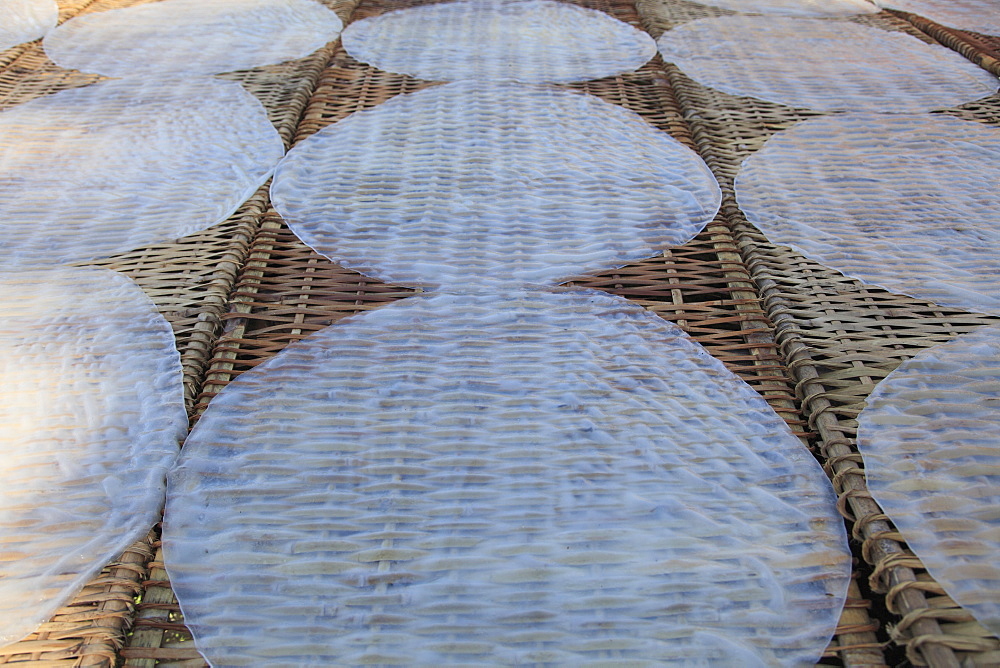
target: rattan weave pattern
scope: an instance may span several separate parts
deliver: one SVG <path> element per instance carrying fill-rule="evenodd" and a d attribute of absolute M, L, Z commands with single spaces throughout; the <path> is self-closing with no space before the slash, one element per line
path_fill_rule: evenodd
<path fill-rule="evenodd" d="M 174 328 L 182 360 L 186 397 L 190 405 L 196 396 L 214 343 L 220 331 L 228 297 L 267 205 L 266 184 L 225 223 L 172 243 L 137 249 L 94 264 L 118 270 L 134 279 L 153 300 Z M 110 666 L 116 663 L 135 614 L 135 595 L 142 591 L 140 583 L 149 578 L 149 560 L 154 557 L 155 533 L 133 545 L 33 635 L 0 651 L 0 665 L 11 663 L 38 668 L 50 666 Z M 286 145 L 290 144 L 306 104 L 333 51 L 333 43 L 305 59 L 220 76 L 238 82 L 260 100 Z M 44 55 L 38 42 L 0 53 L 0 109 L 44 95 L 92 83 L 102 77 L 58 68 Z M 61 22 L 83 11 L 98 11 L 142 3 L 150 0 L 60 0 Z M 345 20 L 357 2 L 353 0 L 323 0 Z M 152 642 L 139 631 L 128 638 L 134 646 Z M 155 594 L 144 598 L 148 606 L 155 601 Z M 153 628 L 157 647 L 160 634 Z"/>
<path fill-rule="evenodd" d="M 732 200 L 723 202 L 723 215 L 732 223 L 739 248 L 765 298 L 768 315 L 773 318 L 811 428 L 817 430 L 827 466 L 841 495 L 842 511 L 852 520 L 855 537 L 861 542 L 873 586 L 882 593 L 874 597 L 897 617 L 889 628 L 915 665 L 958 666 L 960 660 L 975 665 L 995 665 L 1000 658 L 1000 644 L 950 600 L 914 559 L 866 490 L 859 457 L 853 443 L 857 412 L 877 381 L 915 352 L 992 321 L 984 316 L 953 311 L 864 286 L 781 247 L 772 245 L 746 221 Z M 729 95 L 700 86 L 669 65 L 666 73 L 691 124 L 700 149 L 727 192 L 742 160 L 774 133 L 814 114 L 806 111 Z M 671 26 L 708 15 L 682 0 L 640 0 L 639 8 L 648 29 L 655 36 Z M 988 124 L 1000 120 L 996 96 L 946 112 Z M 931 38 L 899 18 L 886 13 L 854 18 L 856 22 L 904 31 L 927 42 Z M 866 661 L 859 653 L 853 660 L 847 652 L 845 662 Z"/>

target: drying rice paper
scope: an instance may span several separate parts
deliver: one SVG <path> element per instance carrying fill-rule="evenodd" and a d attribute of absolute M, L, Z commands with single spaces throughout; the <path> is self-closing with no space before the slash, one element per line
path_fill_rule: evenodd
<path fill-rule="evenodd" d="M 735 96 L 749 96 L 794 107 L 826 111 L 845 110 L 891 113 L 919 112 L 956 106 L 996 93 L 999 80 L 946 47 L 926 44 L 903 32 L 890 32 L 849 22 L 774 16 L 729 16 L 694 20 L 666 32 L 657 40 L 661 55 L 699 83 Z"/>
<path fill-rule="evenodd" d="M 850 555 L 831 487 L 820 466 L 761 397 L 672 325 L 624 299 L 593 291 L 511 292 L 506 296 L 429 294 L 404 300 L 324 329 L 232 382 L 212 402 L 185 445 L 178 467 L 171 475 L 163 539 L 167 569 L 197 646 L 214 665 L 518 665 L 543 663 L 582 665 L 609 660 L 708 666 L 801 666 L 818 661 L 836 626 L 850 573 Z"/>
<path fill-rule="evenodd" d="M 638 69 L 655 55 L 657 47 L 649 35 L 602 12 L 565 3 L 546 0 L 474 0 L 430 5 L 395 11 L 352 23 L 343 33 L 343 45 L 352 57 L 385 70 L 431 80 L 512 80 L 527 83 L 582 81 L 616 75 Z"/>
<path fill-rule="evenodd" d="M 163 0 L 159 2 L 82 15 L 68 21 L 46 37 L 44 47 L 50 58 L 62 67 L 116 77 L 177 76 L 219 73 L 275 64 L 309 55 L 338 37 L 343 24 L 335 13 L 313 0 Z"/>
<path fill-rule="evenodd" d="M 820 263 L 866 283 L 942 305 L 989 313 L 1000 312 L 1000 129 L 946 116 L 895 116 L 861 114 L 810 119 L 773 136 L 760 151 L 745 161 L 736 179 L 736 197 L 747 218 L 774 243 L 788 245 Z"/>
<path fill-rule="evenodd" d="M 144 294 L 129 279 L 104 269 L 62 269 L 0 274 L 0 429 L 0 646 L 18 641 L 47 619 L 105 565 L 154 526 L 163 502 L 166 472 L 173 462 L 186 429 L 180 362 L 171 328 Z"/>
<path fill-rule="evenodd" d="M 283 154 L 283 144 L 260 103 L 234 82 L 195 78 L 182 80 L 108 81 L 39 98 L 0 113 L 0 267 L 27 267 L 86 261 L 185 236 L 225 220 L 264 183 Z"/>
<path fill-rule="evenodd" d="M 17 45 L 39 39 L 56 25 L 58 19 L 59 9 L 55 0 L 0 0 L 0 51 L 4 50 Z"/>
<path fill-rule="evenodd" d="M 270 191 L 276 208 L 296 234 L 316 251 L 352 269 L 398 285 L 460 289 L 496 284 L 553 283 L 584 272 L 605 270 L 657 254 L 659 248 L 683 244 L 693 238 L 718 211 L 722 195 L 709 167 L 694 152 L 626 110 L 593 97 L 542 87 L 461 82 L 401 96 L 330 126 L 294 147 L 278 168 Z"/>
<path fill-rule="evenodd" d="M 924 351 L 902 364 L 879 383 L 859 417 L 858 443 L 864 459 L 869 489 L 932 576 L 956 602 L 963 606 L 991 633 L 1000 635 L 1000 511 L 1000 448 L 996 442 L 1000 426 L 1000 327 L 991 326 L 960 336 L 950 342 Z"/>

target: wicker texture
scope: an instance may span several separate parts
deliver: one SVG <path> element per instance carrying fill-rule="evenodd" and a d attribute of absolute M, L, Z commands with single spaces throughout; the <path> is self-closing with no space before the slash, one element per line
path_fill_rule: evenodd
<path fill-rule="evenodd" d="M 809 120 L 774 135 L 764 147 L 745 161 L 736 179 L 736 197 L 747 218 L 773 242 L 788 245 L 820 263 L 867 283 L 942 305 L 995 314 L 1000 312 L 1000 233 L 1000 194 L 991 185 L 1000 181 L 1000 130 L 946 116 L 901 116 L 850 114 Z"/>
<path fill-rule="evenodd" d="M 596 292 L 523 292 L 500 297 L 467 294 L 415 297 L 327 328 L 230 384 L 211 404 L 188 440 L 170 484 L 164 534 L 168 570 L 200 645 L 216 665 L 303 665 L 533 663 L 589 665 L 609 660 L 682 661 L 690 665 L 799 665 L 817 659 L 834 629 L 849 571 L 849 555 L 824 474 L 761 397 L 667 323 L 627 301 Z"/>
<path fill-rule="evenodd" d="M 59 10 L 57 3 L 53 0 L 1 0 L 0 5 L 0 15 L 4 19 L 0 25 L 0 51 L 40 38 L 57 24 Z"/>
<path fill-rule="evenodd" d="M 657 41 L 661 55 L 698 82 L 733 95 L 750 96 L 785 105 L 820 110 L 862 110 L 882 112 L 919 112 L 956 105 L 995 93 L 998 86 L 997 79 L 940 46 L 922 44 L 906 35 L 845 22 L 785 17 L 729 16 L 696 20 L 665 32 Z"/>
<path fill-rule="evenodd" d="M 5 397 L 0 407 L 0 449 L 2 453 L 0 512 L 0 646 L 19 640 L 49 617 L 109 561 L 154 525 L 161 507 L 166 470 L 173 464 L 187 425 L 182 399 L 180 365 L 170 328 L 145 295 L 126 278 L 104 270 L 60 269 L 2 275 L 0 342 L 0 372 Z"/>
<path fill-rule="evenodd" d="M 737 98 L 697 84 L 669 65 L 666 76 L 691 122 L 701 152 L 722 183 L 724 194 L 723 212 L 763 294 L 768 314 L 772 317 L 811 426 L 820 436 L 819 445 L 841 499 L 841 508 L 853 526 L 854 536 L 860 541 L 876 602 L 883 601 L 889 610 L 892 634 L 914 664 L 956 667 L 963 661 L 971 665 L 995 665 L 1000 658 L 1000 642 L 955 604 L 925 572 L 867 491 L 858 453 L 854 445 L 857 414 L 874 385 L 901 362 L 919 350 L 990 322 L 989 318 L 937 308 L 927 303 L 866 287 L 782 247 L 773 246 L 747 222 L 731 198 L 730 185 L 741 162 L 777 131 L 810 117 L 813 113 L 746 98 Z M 654 36 L 671 27 L 723 11 L 678 0 L 642 0 L 639 5 L 646 26 Z M 838 652 L 848 665 L 870 665 L 884 659 L 878 643 L 856 642 Z M 853 18 L 854 22 L 905 32 L 926 42 L 932 39 L 895 15 L 883 14 Z M 999 119 L 997 98 L 987 98 L 947 113 L 987 123 Z"/>
<path fill-rule="evenodd" d="M 69 21 L 45 37 L 44 48 L 53 61 L 62 67 L 117 77 L 177 76 L 219 73 L 275 64 L 309 55 L 337 37 L 343 24 L 335 13 L 313 0 L 214 0 L 208 3 L 197 0 L 165 0 L 159 2 L 88 14 Z"/>
<path fill-rule="evenodd" d="M 606 14 L 563 3 L 546 0 L 518 0 L 500 3 L 475 0 L 469 2 L 452 2 L 402 10 L 355 22 L 344 33 L 343 44 L 351 56 L 387 71 L 406 74 L 430 80 L 515 80 L 525 83 L 566 82 L 600 78 L 636 69 L 655 55 L 655 45 L 646 33 L 609 18 Z"/>
<path fill-rule="evenodd" d="M 871 492 L 897 526 L 912 549 L 949 594 L 995 634 L 1000 634 L 1000 568 L 995 559 L 1000 550 L 1000 484 L 1000 459 L 994 437 L 998 430 L 997 400 L 1000 395 L 1000 326 L 983 328 L 927 350 L 906 361 L 885 378 L 868 399 L 866 408 L 859 415 L 858 439 Z"/>
<path fill-rule="evenodd" d="M 5 221 L 4 238 L 0 245 L 0 267 L 33 267 L 84 261 L 197 232 L 228 218 L 268 177 L 283 153 L 283 146 L 258 101 L 237 85 L 202 78 L 164 84 L 155 80 L 106 81 L 31 101 L 0 113 L 0 174 L 0 215 Z"/>
<path fill-rule="evenodd" d="M 602 270 L 656 254 L 656 248 L 688 242 L 715 215 L 721 198 L 714 176 L 695 153 L 625 110 L 594 98 L 545 88 L 460 82 L 403 96 L 329 127 L 295 147 L 277 169 L 271 192 L 277 210 L 304 242 L 342 265 L 394 284 L 468 291 L 473 285 L 492 290 L 522 283 L 553 283 L 579 273 Z"/>

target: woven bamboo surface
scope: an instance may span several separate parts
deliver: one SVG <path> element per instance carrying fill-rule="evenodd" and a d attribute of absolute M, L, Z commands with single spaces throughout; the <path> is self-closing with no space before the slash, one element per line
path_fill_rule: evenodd
<path fill-rule="evenodd" d="M 988 321 L 983 317 L 939 310 L 859 284 L 766 241 L 743 220 L 731 197 L 731 179 L 740 160 L 774 132 L 812 114 L 722 94 L 700 87 L 657 58 L 635 73 L 571 86 L 636 111 L 649 122 L 703 153 L 729 195 L 720 216 L 695 240 L 660 256 L 596 277 L 580 277 L 572 283 L 624 295 L 675 322 L 759 391 L 803 438 L 816 438 L 843 497 L 845 514 L 857 517 L 855 533 L 864 540 L 866 558 L 824 665 L 881 666 L 899 656 L 882 648 L 890 638 L 868 612 L 886 605 L 899 614 L 886 618 L 899 626 L 899 641 L 908 643 L 914 663 L 986 665 L 999 662 L 1000 643 L 987 637 L 919 568 L 866 493 L 852 445 L 854 417 L 876 381 L 915 351 Z M 271 209 L 263 189 L 224 224 L 170 244 L 138 250 L 101 263 L 129 274 L 148 292 L 174 326 L 184 363 L 187 397 L 195 414 L 237 374 L 270 358 L 289 343 L 350 314 L 404 297 L 412 291 L 386 285 L 336 266 L 298 242 Z M 0 652 L 0 662 L 35 666 L 62 665 L 204 666 L 204 661 L 194 649 L 168 584 L 155 532 L 132 547 L 36 635 Z M 261 99 L 286 142 L 291 144 L 356 111 L 433 84 L 375 70 L 335 48 L 292 63 L 230 75 Z M 36 45 L 0 55 L 0 107 L 98 79 L 55 69 Z M 588 0 L 580 3 L 657 34 L 671 24 L 728 12 L 677 0 L 639 3 L 643 21 L 628 0 Z M 346 0 L 330 4 L 346 22 L 423 2 L 363 1 L 358 7 Z M 884 14 L 858 21 L 899 27 L 930 41 L 910 25 Z M 967 105 L 961 114 L 985 121 L 997 120 L 997 108 Z M 136 2 L 101 0 L 74 3 L 75 11 L 104 9 Z M 889 586 L 888 596 L 867 591 L 869 577 L 879 589 Z"/>
<path fill-rule="evenodd" d="M 984 316 L 945 309 L 860 284 L 782 247 L 771 244 L 743 218 L 732 197 L 732 181 L 741 162 L 774 133 L 816 113 L 729 95 L 703 87 L 669 64 L 666 73 L 692 126 L 700 150 L 721 181 L 726 198 L 722 207 L 774 324 L 810 428 L 819 436 L 818 445 L 841 499 L 841 509 L 861 546 L 867 597 L 885 614 L 891 641 L 904 647 L 907 660 L 917 666 L 997 665 L 1000 660 L 1000 643 L 960 608 L 932 581 L 868 493 L 854 441 L 857 415 L 875 384 L 905 359 L 924 349 L 994 320 Z M 646 28 L 655 36 L 679 23 L 723 12 L 680 0 L 639 0 Z M 947 112 L 966 119 L 995 125 L 1000 119 L 1000 99 L 989 98 Z M 858 22 L 908 33 L 929 43 L 936 34 L 920 31 L 899 17 L 885 12 L 853 19 Z"/>

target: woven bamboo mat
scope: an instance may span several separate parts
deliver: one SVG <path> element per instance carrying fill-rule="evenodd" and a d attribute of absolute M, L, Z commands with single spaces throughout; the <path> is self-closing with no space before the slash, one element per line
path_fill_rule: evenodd
<path fill-rule="evenodd" d="M 767 314 L 772 318 L 811 431 L 817 433 L 822 457 L 840 495 L 841 508 L 862 548 L 865 594 L 885 616 L 892 641 L 905 649 L 905 657 L 916 666 L 996 665 L 1000 660 L 1000 643 L 956 605 L 928 575 L 867 492 L 854 440 L 857 415 L 875 384 L 905 359 L 921 350 L 996 319 L 946 309 L 860 284 L 767 240 L 747 223 L 732 197 L 732 181 L 741 162 L 775 133 L 815 113 L 730 95 L 702 87 L 668 64 L 667 75 L 691 124 L 701 152 L 722 182 L 725 197 L 723 213 L 731 223 L 737 243 L 764 298 Z M 655 37 L 676 24 L 724 12 L 680 0 L 639 0 L 645 26 Z M 906 32 L 929 43 L 942 32 L 916 30 L 917 19 L 906 20 L 885 12 L 853 19 L 860 23 Z M 1000 122 L 1000 99 L 993 98 L 948 111 L 953 115 L 992 125 Z"/>
<path fill-rule="evenodd" d="M 192 403 L 200 387 L 239 268 L 244 265 L 250 243 L 258 229 L 267 204 L 267 186 L 263 187 L 223 224 L 170 243 L 141 248 L 93 263 L 127 274 L 147 293 L 174 329 L 182 359 L 186 399 Z M 134 616 L 136 596 L 142 592 L 140 583 L 148 577 L 154 533 L 131 546 L 117 561 L 110 565 L 52 619 L 23 641 L 0 649 L 0 664 L 43 666 L 115 666 Z M 333 44 L 304 59 L 221 76 L 238 82 L 261 101 L 281 137 L 290 144 L 306 102 L 334 49 Z M 58 68 L 45 55 L 38 41 L 0 52 L 0 110 L 55 92 L 91 84 L 103 77 Z M 60 22 L 81 14 L 144 3 L 129 0 L 60 0 Z M 332 0 L 326 3 L 345 19 L 353 7 L 351 0 Z"/>
<path fill-rule="evenodd" d="M 943 45 L 947 46 L 995 75 L 1000 76 L 1000 36 L 980 34 L 975 32 L 950 28 L 919 15 L 890 9 L 890 13 L 907 21 L 915 27 Z"/>
<path fill-rule="evenodd" d="M 943 648 L 962 659 L 988 659 L 991 646 L 913 563 L 865 493 L 849 444 L 855 415 L 872 384 L 912 352 L 984 322 L 985 318 L 931 309 L 919 302 L 868 289 L 778 247 L 771 246 L 742 219 L 731 198 L 718 218 L 696 239 L 659 257 L 595 277 L 581 277 L 573 284 L 602 289 L 630 298 L 678 324 L 763 394 L 796 431 L 819 441 L 844 492 L 845 513 L 854 513 L 876 569 L 862 568 L 862 587 L 872 575 L 895 586 L 887 599 L 893 608 L 911 615 L 901 626 L 918 636 L 911 646 L 920 661 L 930 648 Z M 374 308 L 410 293 L 338 267 L 298 242 L 269 207 L 263 189 L 225 224 L 205 233 L 116 257 L 106 263 L 135 278 L 174 324 L 185 365 L 187 397 L 197 412 L 237 374 L 275 355 L 287 344 L 354 312 Z M 112 665 L 116 657 L 129 666 L 205 666 L 193 647 L 166 578 L 154 533 L 134 546 L 39 633 L 0 654 L 0 663 L 26 662 L 30 665 Z M 776 130 L 810 114 L 709 92 L 656 59 L 636 73 L 572 86 L 631 109 L 685 143 L 697 148 L 724 182 L 743 157 Z M 263 101 L 286 142 L 297 141 L 349 114 L 430 84 L 360 65 L 339 49 L 294 63 L 232 75 Z M 825 664 L 855 666 L 885 665 L 884 629 L 878 633 L 867 608 L 886 603 L 855 585 Z M 6 67 L 0 60 L 0 107 L 94 80 L 61 72 L 29 47 Z M 655 34 L 672 23 L 728 12 L 676 1 L 642 5 L 644 25 Z M 632 3 L 596 0 L 579 3 L 641 26 Z M 425 2 L 362 2 L 352 20 Z M 88 10 L 136 3 L 99 1 L 75 4 Z M 331 5 L 346 19 L 353 2 Z M 800 412 L 798 396 L 806 398 L 807 417 Z M 123 629 L 134 620 L 133 632 L 123 641 Z"/>

